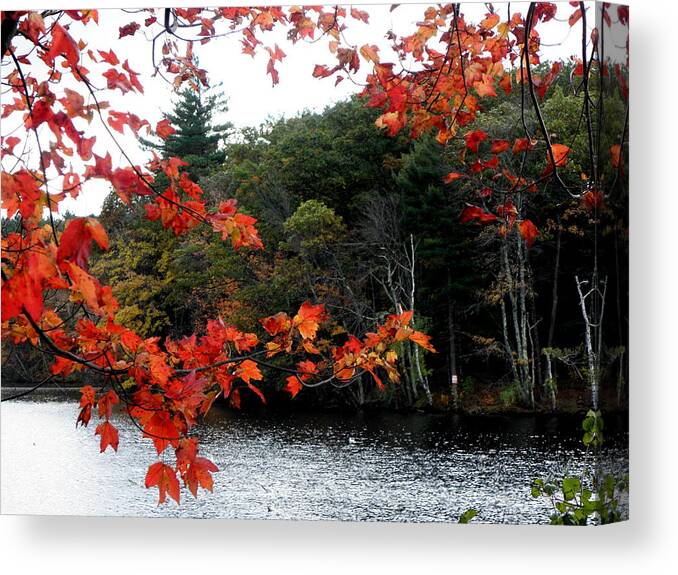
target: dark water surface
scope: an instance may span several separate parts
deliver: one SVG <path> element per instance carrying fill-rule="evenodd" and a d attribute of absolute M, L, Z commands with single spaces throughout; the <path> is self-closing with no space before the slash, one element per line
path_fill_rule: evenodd
<path fill-rule="evenodd" d="M 113 416 L 120 432 L 120 451 L 101 454 L 92 422 L 89 429 L 75 429 L 78 408 L 75 394 L 47 390 L 20 400 L 1 403 L 1 512 L 19 514 L 213 517 L 233 519 L 294 519 L 396 521 L 455 521 L 469 506 L 480 510 L 476 521 L 499 523 L 546 523 L 551 510 L 547 501 L 532 499 L 529 487 L 532 478 L 579 471 L 584 464 L 579 417 L 457 417 L 446 415 L 296 415 L 257 417 L 216 410 L 197 432 L 201 441 L 201 453 L 219 465 L 213 494 L 201 491 L 197 500 L 184 489 L 180 508 L 173 502 L 157 506 L 157 490 L 144 488 L 145 469 L 156 460 L 154 448 L 121 413 Z M 626 470 L 626 431 L 608 431 L 609 461 L 615 469 Z"/>

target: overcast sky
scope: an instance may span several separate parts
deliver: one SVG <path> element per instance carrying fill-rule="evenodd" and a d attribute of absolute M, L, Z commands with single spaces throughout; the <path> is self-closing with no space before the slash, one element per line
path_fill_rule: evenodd
<path fill-rule="evenodd" d="M 261 124 L 268 117 L 292 116 L 305 109 L 317 111 L 358 91 L 360 87 L 347 80 L 335 87 L 334 78 L 316 79 L 311 76 L 315 64 L 325 64 L 332 67 L 336 61 L 327 49 L 328 39 L 311 44 L 300 42 L 294 45 L 287 41 L 285 27 L 259 36 L 265 45 L 278 44 L 288 56 L 277 65 L 281 82 L 274 88 L 266 71 L 268 55 L 263 49 L 255 58 L 242 54 L 241 34 L 220 38 L 202 46 L 194 45 L 201 67 L 207 69 L 211 84 L 220 84 L 228 100 L 229 111 L 226 118 L 238 128 Z M 80 33 L 91 49 L 113 49 L 121 61 L 128 59 L 132 68 L 141 73 L 140 79 L 145 89 L 144 95 L 107 92 L 105 98 L 115 110 L 133 112 L 155 124 L 162 116 L 162 112 L 171 110 L 174 97 L 171 86 L 158 77 L 151 77 L 152 72 L 150 43 L 143 34 L 143 28 L 133 37 L 118 39 L 118 29 L 134 17 L 119 9 L 100 9 L 99 25 L 73 25 L 73 35 L 77 38 Z M 429 3 L 423 4 L 402 4 L 391 12 L 389 4 L 355 6 L 370 13 L 369 25 L 347 17 L 349 27 L 345 35 L 348 42 L 359 47 L 366 43 L 378 44 L 382 61 L 395 61 L 384 36 L 390 28 L 398 34 L 410 34 Z M 580 26 L 571 30 L 566 21 L 573 9 L 566 3 L 560 3 L 558 16 L 566 22 L 554 21 L 540 25 L 544 59 L 566 59 L 580 51 Z M 97 214 L 110 188 L 104 181 L 97 180 L 85 184 L 82 194 L 75 200 L 68 199 L 62 202 L 61 211 L 70 210 L 78 215 Z M 124 164 L 104 130 L 93 122 L 90 128 L 97 137 L 96 153 L 103 156 L 109 150 L 118 166 Z M 462 3 L 462 11 L 470 22 L 478 22 L 488 10 L 484 3 Z M 135 162 L 144 163 L 148 157 L 139 147 L 131 135 L 121 139 Z M 526 2 L 512 2 L 511 11 L 524 13 L 528 7 Z M 364 62 L 357 80 L 363 79 L 368 67 Z M 497 10 L 505 10 L 505 3 L 494 3 Z M 224 5 L 238 2 L 219 2 Z M 3 136 L 7 133 L 3 124 Z"/>

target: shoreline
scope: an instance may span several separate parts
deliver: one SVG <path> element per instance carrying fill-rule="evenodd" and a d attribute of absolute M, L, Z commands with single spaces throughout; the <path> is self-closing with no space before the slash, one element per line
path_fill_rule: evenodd
<path fill-rule="evenodd" d="M 375 415 L 384 414 L 448 416 L 483 417 L 567 417 L 584 416 L 588 410 L 588 407 L 569 404 L 555 409 L 545 406 L 537 406 L 533 409 L 519 406 L 504 406 L 494 405 L 482 407 L 475 405 L 454 410 L 439 406 L 409 407 L 399 408 L 376 404 L 368 404 L 358 407 L 339 405 L 311 406 L 300 402 L 277 400 L 265 406 L 247 404 L 240 410 L 230 408 L 224 401 L 217 404 L 224 411 L 249 415 L 316 415 L 335 414 L 358 415 Z M 28 401 L 33 394 L 40 395 L 52 394 L 59 395 L 72 395 L 75 400 L 81 385 L 56 386 L 39 388 L 15 401 Z M 31 389 L 29 385 L 4 385 L 0 385 L 0 394 L 3 400 L 9 395 Z M 602 411 L 608 416 L 617 418 L 622 417 L 628 419 L 630 410 L 625 406 L 619 407 L 615 406 L 607 409 L 603 407 Z"/>

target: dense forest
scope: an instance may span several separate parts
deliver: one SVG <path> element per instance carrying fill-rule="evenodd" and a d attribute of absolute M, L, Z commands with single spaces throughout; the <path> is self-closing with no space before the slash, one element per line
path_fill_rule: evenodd
<path fill-rule="evenodd" d="M 143 336 L 179 337 L 204 330 L 207 319 L 217 317 L 245 332 L 263 332 L 260 319 L 283 309 L 295 309 L 306 300 L 324 303 L 334 321 L 329 337 L 340 340 L 343 333 L 366 334 L 390 314 L 414 310 L 413 326 L 431 336 L 436 353 L 426 352 L 407 340 L 402 343 L 399 384 L 387 380 L 385 390 L 376 389 L 368 376 L 351 386 L 307 388 L 294 402 L 301 407 L 380 407 L 479 411 L 516 410 L 582 410 L 590 404 L 589 370 L 580 289 L 595 267 L 604 294 L 596 311 L 603 322 L 593 333 L 599 346 L 600 391 L 608 407 L 626 406 L 628 302 L 628 198 L 626 189 L 602 202 L 593 190 L 582 199 L 569 197 L 550 179 L 539 178 L 544 165 L 539 154 L 524 154 L 513 144 L 512 160 L 535 185 L 504 203 L 507 225 L 499 232 L 484 226 L 481 205 L 503 193 L 495 171 L 472 159 L 473 145 L 463 138 L 440 145 L 433 136 L 390 135 L 374 125 L 381 112 L 359 95 L 324 109 L 239 130 L 232 127 L 224 94 L 185 89 L 166 116 L 177 131 L 164 140 L 141 142 L 162 158 L 178 157 L 188 162 L 187 176 L 203 188 L 208 207 L 233 198 L 242 212 L 254 216 L 265 250 L 235 250 L 202 226 L 178 237 L 144 216 L 150 205 L 148 197 L 134 196 L 131 209 L 111 191 L 99 217 L 111 240 L 110 250 L 93 254 L 91 269 L 112 286 L 120 307 L 117 320 Z M 544 77 L 557 70 L 542 98 L 542 111 L 554 139 L 571 144 L 566 177 L 576 182 L 587 165 L 586 131 L 580 129 L 582 98 L 573 64 L 548 62 L 536 71 Z M 521 92 L 515 90 L 487 100 L 472 127 L 488 136 L 476 144 L 500 153 L 524 134 L 523 117 L 532 133 L 538 129 L 534 113 L 521 114 Z M 5 355 L 4 378 L 20 381 L 31 380 L 33 371 L 45 369 L 37 351 L 19 348 Z M 609 150 L 624 129 L 624 103 L 617 97 L 606 99 L 606 133 L 600 135 L 600 149 Z M 272 371 L 262 383 L 270 406 L 289 406 L 282 374 Z M 514 226 L 511 219 L 512 201 L 531 219 Z M 460 172 L 461 163 L 470 164 L 474 179 Z M 255 408 L 260 404 L 254 395 L 242 407 Z"/>

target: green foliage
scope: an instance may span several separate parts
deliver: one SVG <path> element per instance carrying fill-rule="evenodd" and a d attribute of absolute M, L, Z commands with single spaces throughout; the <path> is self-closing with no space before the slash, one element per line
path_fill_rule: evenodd
<path fill-rule="evenodd" d="M 275 120 L 231 134 L 229 123 L 217 125 L 214 115 L 225 112 L 224 100 L 192 91 L 182 93 L 168 117 L 178 131 L 164 142 L 152 144 L 163 156 L 176 155 L 192 162 L 191 177 L 200 180 L 209 206 L 234 196 L 242 212 L 254 216 L 265 248 L 264 252 L 234 251 L 203 227 L 178 240 L 157 225 L 143 220 L 145 197 L 125 207 L 114 193 L 107 198 L 101 218 L 110 233 L 112 249 L 94 263 L 97 272 L 115 287 L 123 321 L 145 334 L 178 335 L 202 329 L 205 318 L 218 316 L 244 330 L 260 330 L 258 318 L 295 307 L 308 298 L 326 303 L 333 318 L 351 332 L 364 333 L 397 307 L 409 307 L 409 288 L 396 275 L 408 266 L 401 247 L 412 238 L 415 249 L 415 324 L 431 336 L 439 353 L 421 358 L 421 377 L 407 348 L 401 349 L 403 383 L 395 391 L 359 399 L 413 406 L 423 394 L 403 392 L 406 382 L 427 378 L 434 393 L 450 387 L 450 330 L 456 333 L 454 370 L 466 374 L 459 387 L 466 400 L 507 377 L 506 357 L 516 357 L 505 349 L 498 303 L 509 289 L 498 275 L 499 236 L 495 227 L 460 223 L 459 216 L 467 202 L 482 204 L 478 186 L 486 183 L 501 194 L 507 182 L 484 171 L 476 178 L 462 178 L 447 185 L 442 179 L 449 171 L 466 171 L 475 158 L 464 152 L 463 138 L 456 138 L 443 147 L 428 135 L 412 141 L 406 134 L 393 138 L 373 126 L 380 111 L 368 108 L 358 96 L 328 107 L 321 113 L 305 112 L 296 117 Z M 563 231 L 560 278 L 571 277 L 590 253 L 583 230 L 590 216 L 576 201 L 564 211 L 571 214 L 555 224 L 551 219 L 562 212 L 563 197 L 547 184 L 536 193 L 525 195 L 520 214 L 533 219 L 540 229 L 540 238 L 528 252 L 527 302 L 536 350 L 545 338 L 552 299 L 554 236 L 558 225 Z M 568 66 L 541 102 L 556 142 L 574 137 L 582 98 L 568 82 Z M 490 140 L 524 137 L 520 116 L 519 89 L 487 100 L 474 128 L 486 130 Z M 556 337 L 547 353 L 564 366 L 581 335 L 578 309 L 565 288 L 561 287 Z M 500 403 L 508 409 L 524 402 L 524 392 L 513 382 L 500 391 Z M 524 176 L 539 178 L 544 168 L 541 144 L 523 165 Z M 560 390 L 580 384 L 580 364 L 557 374 Z M 578 180 L 588 158 L 573 155 L 564 176 Z M 609 245 L 600 244 L 600 265 L 611 278 Z M 501 160 L 516 173 L 520 156 L 508 154 Z M 531 111 L 526 118 L 530 132 L 539 133 Z M 531 369 L 539 358 L 519 359 Z M 548 391 L 555 381 L 536 387 L 537 392 Z M 355 391 L 348 389 L 339 392 L 343 399 Z M 385 262 L 390 256 L 392 268 L 387 271 Z"/>
<path fill-rule="evenodd" d="M 376 129 L 374 125 L 379 110 L 366 108 L 363 101 L 356 97 L 329 107 L 322 113 L 305 112 L 297 117 L 269 122 L 263 126 L 243 131 L 240 141 L 226 147 L 228 162 L 226 170 L 237 184 L 239 200 L 262 214 L 262 187 L 266 189 L 276 188 L 284 190 L 286 195 L 296 204 L 312 199 L 320 200 L 347 221 L 355 221 L 360 217 L 365 199 L 375 190 L 392 188 L 392 176 L 399 163 L 399 155 L 408 149 L 409 143 L 405 136 L 392 138 Z"/>
<path fill-rule="evenodd" d="M 345 232 L 346 228 L 341 218 L 335 214 L 334 210 L 326 206 L 322 201 L 311 199 L 302 203 L 290 218 L 285 221 L 283 228 L 288 239 L 287 243 L 294 251 L 304 254 L 310 255 L 327 248 L 330 244 L 339 240 Z"/>
<path fill-rule="evenodd" d="M 105 282 L 110 283 L 120 304 L 118 319 L 125 325 L 144 335 L 183 335 L 193 331 L 198 319 L 203 315 L 204 295 L 211 286 L 210 268 L 206 265 L 207 245 L 198 231 L 192 232 L 179 239 L 162 227 L 159 222 L 151 222 L 144 218 L 144 207 L 148 198 L 135 198 L 131 206 L 125 206 L 115 193 L 111 193 L 105 200 L 100 219 L 109 232 L 111 248 L 93 261 L 93 269 Z M 188 173 L 195 182 L 223 163 L 224 155 L 221 143 L 231 129 L 230 123 L 214 125 L 214 115 L 228 110 L 220 96 L 187 89 L 181 92 L 172 112 L 167 114 L 177 132 L 159 143 L 143 141 L 146 146 L 159 151 L 162 157 L 176 156 L 190 163 Z M 162 185 L 165 174 L 158 174 L 156 180 Z"/>
<path fill-rule="evenodd" d="M 171 326 L 171 320 L 163 304 L 174 281 L 174 274 L 169 270 L 170 258 L 175 242 L 168 236 L 140 228 L 135 237 L 119 238 L 113 239 L 110 250 L 100 255 L 92 267 L 93 271 L 114 287 L 114 294 L 120 305 L 118 321 L 145 336 L 160 333 L 166 333 Z"/>
<path fill-rule="evenodd" d="M 468 524 L 473 518 L 477 516 L 478 512 L 476 509 L 471 508 L 467 510 L 460 516 L 458 523 L 461 524 Z"/>
<path fill-rule="evenodd" d="M 582 427 L 585 432 L 582 440 L 585 446 L 590 446 L 595 449 L 602 447 L 603 443 L 603 420 L 600 411 L 589 410 L 587 413 L 585 418 L 582 423 Z"/>
<path fill-rule="evenodd" d="M 506 408 L 512 407 L 516 405 L 520 402 L 521 398 L 521 391 L 519 382 L 515 381 L 500 391 L 499 396 L 502 405 Z"/>
<path fill-rule="evenodd" d="M 628 475 L 618 478 L 608 474 L 599 479 L 594 477 L 589 488 L 578 476 L 566 476 L 559 480 L 545 481 L 541 479 L 534 479 L 531 488 L 532 497 L 546 497 L 551 499 L 555 512 L 550 518 L 550 524 L 555 525 L 567 525 L 584 526 L 593 522 L 603 524 L 607 524 L 617 522 L 623 519 L 619 508 L 621 495 L 628 491 L 629 484 Z"/>
<path fill-rule="evenodd" d="M 466 376 L 462 379 L 460 387 L 462 394 L 466 395 L 470 395 L 474 393 L 475 387 L 475 381 L 473 377 L 469 376 Z"/>
<path fill-rule="evenodd" d="M 614 523 L 623 519 L 620 507 L 620 500 L 623 494 L 629 491 L 629 475 L 617 477 L 611 474 L 603 474 L 597 467 L 585 469 L 581 476 L 566 476 L 560 479 L 533 479 L 531 486 L 531 493 L 534 498 L 544 497 L 549 498 L 555 511 L 550 518 L 551 525 L 571 525 L 584 526 L 591 523 L 600 524 Z M 589 410 L 582 423 L 584 434 L 582 441 L 587 451 L 591 448 L 598 453 L 603 444 L 603 420 L 600 412 Z"/>

